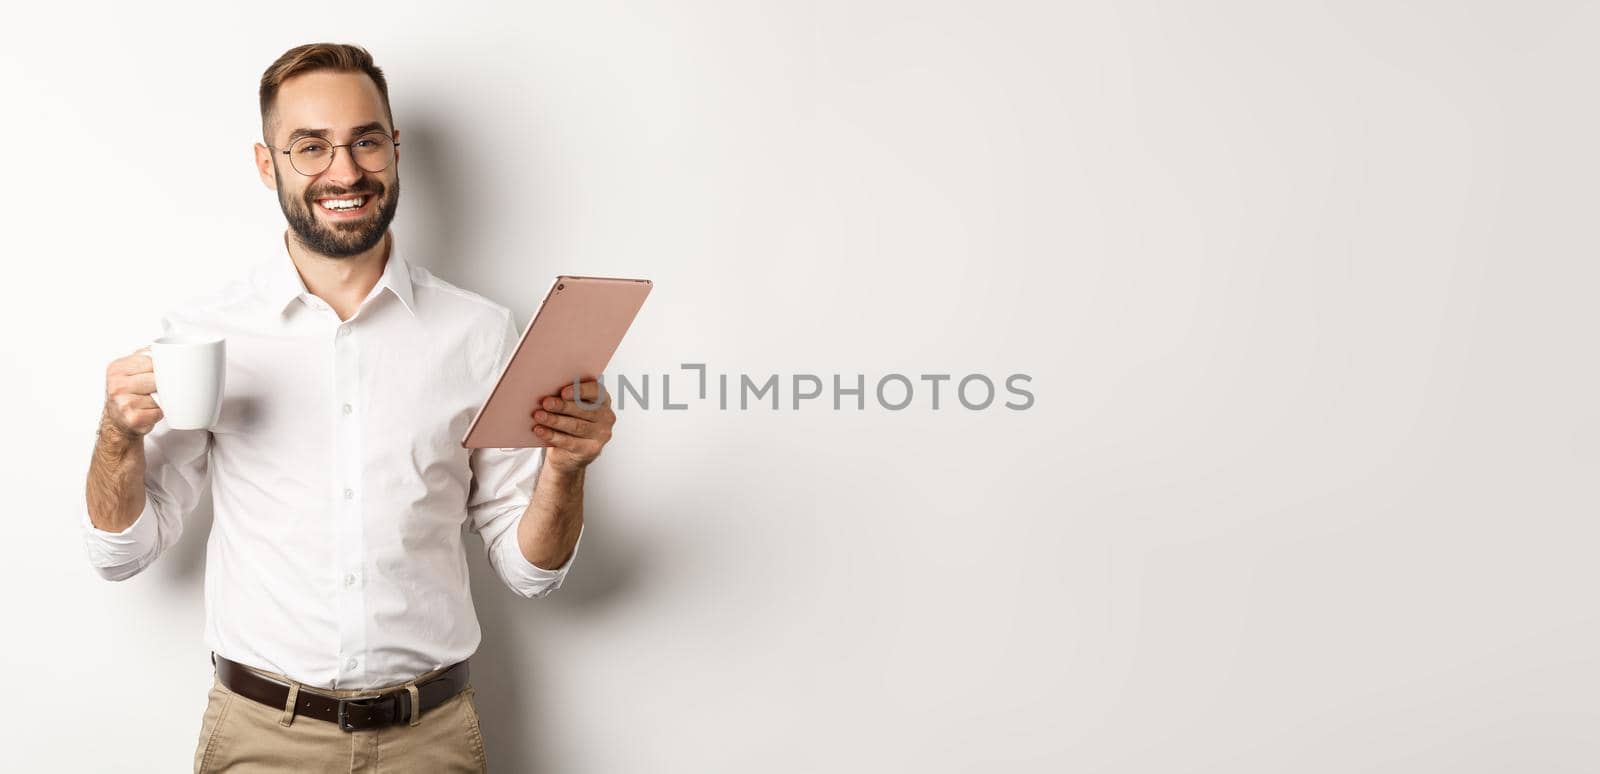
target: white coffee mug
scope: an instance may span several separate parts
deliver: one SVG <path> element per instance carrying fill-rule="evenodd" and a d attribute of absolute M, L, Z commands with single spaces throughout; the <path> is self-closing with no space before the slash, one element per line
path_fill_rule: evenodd
<path fill-rule="evenodd" d="M 225 341 L 222 337 L 197 335 L 172 335 L 159 338 L 150 345 L 157 390 L 152 397 L 163 412 L 164 419 L 172 429 L 208 429 L 217 422 L 221 411 L 225 368 Z"/>

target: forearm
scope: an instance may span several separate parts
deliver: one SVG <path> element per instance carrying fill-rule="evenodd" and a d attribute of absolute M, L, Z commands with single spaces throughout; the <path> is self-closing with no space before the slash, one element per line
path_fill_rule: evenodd
<path fill-rule="evenodd" d="M 121 431 L 103 414 L 86 484 L 87 510 L 92 524 L 98 529 L 110 532 L 121 532 L 135 522 L 145 506 L 144 478 L 146 462 L 142 437 Z"/>
<path fill-rule="evenodd" d="M 564 471 L 551 465 L 547 458 L 540 472 L 535 490 L 519 524 L 517 534 L 518 544 L 525 558 L 539 568 L 554 570 L 563 566 L 572 557 L 583 523 L 583 489 L 586 472 L 583 468 L 574 472 Z"/>

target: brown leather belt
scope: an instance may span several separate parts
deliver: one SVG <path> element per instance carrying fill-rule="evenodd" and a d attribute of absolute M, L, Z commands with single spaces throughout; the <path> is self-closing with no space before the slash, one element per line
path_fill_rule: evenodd
<path fill-rule="evenodd" d="M 298 692 L 295 710 L 296 716 L 307 716 L 334 723 L 347 732 L 409 722 L 412 718 L 411 692 L 403 687 L 380 693 L 341 699 L 303 690 Z M 243 666 L 213 653 L 212 658 L 219 681 L 231 691 L 262 704 L 282 710 L 289 698 L 289 686 L 259 675 Z M 462 661 L 417 686 L 420 699 L 419 713 L 425 713 L 457 695 L 466 687 L 469 675 L 468 661 Z"/>

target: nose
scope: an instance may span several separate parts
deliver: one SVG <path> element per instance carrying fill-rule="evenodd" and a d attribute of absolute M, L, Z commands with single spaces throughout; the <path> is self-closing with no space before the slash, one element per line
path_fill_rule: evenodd
<path fill-rule="evenodd" d="M 323 174 L 324 180 L 346 186 L 352 185 L 361 179 L 365 173 L 356 163 L 349 147 L 338 147 L 333 150 L 333 155 L 330 166 Z"/>

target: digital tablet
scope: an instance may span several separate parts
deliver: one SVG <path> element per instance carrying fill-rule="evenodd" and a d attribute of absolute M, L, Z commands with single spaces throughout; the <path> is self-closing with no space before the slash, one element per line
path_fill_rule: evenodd
<path fill-rule="evenodd" d="M 606 367 L 652 287 L 650 280 L 558 275 L 462 440 L 465 448 L 521 448 L 550 446 L 533 432 L 533 413 L 542 398 L 556 394 L 576 381 L 596 380 Z"/>

